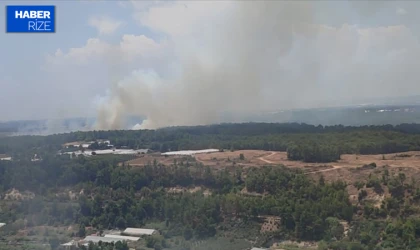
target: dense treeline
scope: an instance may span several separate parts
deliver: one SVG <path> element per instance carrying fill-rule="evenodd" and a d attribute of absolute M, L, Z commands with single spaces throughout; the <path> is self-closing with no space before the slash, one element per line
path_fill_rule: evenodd
<path fill-rule="evenodd" d="M 143 168 L 117 167 L 109 162 L 98 160 L 89 160 L 81 157 L 76 160 L 60 158 L 45 158 L 42 163 L 29 163 L 0 162 L 0 171 L 11 178 L 2 178 L 0 182 L 4 191 L 13 187 L 23 190 L 32 190 L 46 198 L 39 197 L 22 202 L 0 218 L 8 222 L 21 216 L 31 225 L 79 223 L 84 226 L 91 225 L 97 228 L 124 228 L 128 226 L 140 226 L 149 220 L 160 220 L 174 226 L 174 235 L 181 226 L 187 238 L 193 237 L 202 238 L 215 235 L 218 226 L 224 218 L 234 216 L 249 220 L 255 219 L 260 215 L 273 215 L 283 217 L 282 226 L 285 232 L 293 238 L 300 239 L 318 240 L 322 238 L 326 227 L 325 220 L 328 216 L 352 221 L 353 208 L 349 202 L 344 183 L 338 183 L 318 185 L 298 171 L 281 168 L 250 169 L 245 182 L 240 171 L 223 171 L 216 173 L 202 166 L 192 166 L 187 162 L 181 162 L 171 167 L 152 165 Z M 193 185 L 209 188 L 214 195 L 207 196 L 200 193 L 169 194 L 162 188 L 177 186 L 187 187 Z M 61 200 L 56 201 L 57 190 L 74 185 L 78 186 L 84 190 L 77 203 L 66 203 L 66 194 L 59 196 Z M 265 193 L 265 197 L 238 195 L 238 191 L 244 187 L 253 192 Z"/>
<path fill-rule="evenodd" d="M 245 221 L 258 221 L 261 216 L 277 216 L 281 217 L 279 230 L 271 234 L 279 239 L 312 240 L 322 240 L 331 249 L 419 249 L 420 221 L 416 217 L 417 211 L 416 206 L 420 201 L 420 190 L 414 181 L 408 184 L 405 175 L 401 172 L 393 176 L 385 169 L 381 175 L 371 176 L 367 182 L 354 184 L 360 191 L 359 198 L 360 206 L 352 206 L 346 191 L 347 184 L 342 182 L 325 183 L 323 178 L 315 182 L 299 171 L 280 167 L 251 168 L 244 170 L 232 167 L 228 170 L 214 171 L 195 162 L 188 158 L 182 159 L 170 166 L 164 166 L 152 163 L 140 168 L 134 168 L 127 166 L 117 167 L 118 157 L 79 157 L 74 159 L 64 156 L 46 155 L 41 162 L 24 161 L 0 161 L 0 190 L 4 191 L 16 188 L 35 192 L 35 198 L 22 201 L 8 202 L 6 208 L 1 206 L 0 220 L 8 223 L 4 229 L 12 235 L 22 228 L 43 225 L 70 225 L 76 223 L 80 225 L 79 231 L 74 236 L 82 236 L 86 235 L 85 226 L 92 226 L 98 229 L 139 227 L 150 221 L 164 221 L 168 229 L 162 231 L 163 237 L 151 240 L 147 243 L 159 250 L 169 246 L 165 239 L 174 236 L 182 236 L 185 240 L 209 238 L 222 229 L 226 218 L 239 218 Z M 371 188 L 380 195 L 384 192 L 385 186 L 391 197 L 386 198 L 379 207 L 363 201 L 367 194 L 365 189 Z M 210 192 L 182 193 L 169 193 L 166 188 L 200 186 Z M 352 228 L 347 237 L 344 237 L 343 221 L 351 222 Z M 70 188 L 78 196 L 71 198 L 68 193 Z M 361 213 L 363 216 L 354 221 L 353 217 Z M 372 163 L 369 168 L 377 168 Z M 251 193 L 243 194 L 243 189 Z"/>
<path fill-rule="evenodd" d="M 394 249 L 398 250 L 409 249 L 420 249 L 420 221 L 418 217 L 418 207 L 420 200 L 420 189 L 414 179 L 407 183 L 405 173 L 401 172 L 392 175 L 386 167 L 381 173 L 376 176 L 370 176 L 366 183 L 358 182 L 354 184 L 360 191 L 358 196 L 359 204 L 359 209 L 363 209 L 363 219 L 354 222 L 352 228 L 349 232 L 347 240 L 358 241 L 362 244 L 355 249 Z M 380 206 L 374 206 L 371 200 L 365 200 L 367 193 L 365 188 L 371 188 L 378 194 L 383 194 L 385 186 L 390 194 L 380 204 Z M 343 246 L 349 245 L 345 242 L 329 242 L 330 248 L 320 248 L 323 249 L 347 249 Z M 370 167 L 376 168 L 376 165 L 371 164 Z"/>
<path fill-rule="evenodd" d="M 319 126 L 291 123 L 287 124 L 251 123 L 243 124 L 227 124 L 190 127 L 177 127 L 154 130 L 128 131 L 102 131 L 80 132 L 47 136 L 24 136 L 3 138 L 0 142 L 0 153 L 7 153 L 18 158 L 24 153 L 39 153 L 47 150 L 52 151 L 60 149 L 63 143 L 73 141 L 89 141 L 97 139 L 109 139 L 113 145 L 118 147 L 125 146 L 132 148 L 147 148 L 161 152 L 190 149 L 218 148 L 239 150 L 244 149 L 255 149 L 279 151 L 289 151 L 290 159 L 321 162 L 337 160 L 340 154 L 348 153 L 365 154 L 382 154 L 400 152 L 411 150 L 420 150 L 420 124 L 405 124 L 394 126 L 389 125 L 377 126 L 346 127 L 341 125 L 333 126 Z"/>
<path fill-rule="evenodd" d="M 325 183 L 323 178 L 315 182 L 299 171 L 280 167 L 270 167 L 241 169 L 234 166 L 218 171 L 202 165 L 187 157 L 178 160 L 168 167 L 152 162 L 143 167 L 117 166 L 126 156 L 71 157 L 64 155 L 55 155 L 62 143 L 81 140 L 110 139 L 113 145 L 143 148 L 148 147 L 159 151 L 208 148 L 286 150 L 290 159 L 311 162 L 337 161 L 342 153 L 387 153 L 420 149 L 420 125 L 348 127 L 339 126 L 327 127 L 298 124 L 222 124 L 224 125 L 170 128 L 153 131 L 91 131 L 49 136 L 27 136 L 4 138 L 0 141 L 0 153 L 7 153 L 15 157 L 15 161 L 0 161 L 0 221 L 8 223 L 2 230 L 10 234 L 16 234 L 18 230 L 33 226 L 46 225 L 53 226 L 79 224 L 79 230 L 74 236 L 86 235 L 85 226 L 92 226 L 98 229 L 140 227 L 151 221 L 163 221 L 167 228 L 162 231 L 163 237 L 149 239 L 147 245 L 158 250 L 169 246 L 165 239 L 178 235 L 186 240 L 208 238 L 223 230 L 227 219 L 237 218 L 247 222 L 260 221 L 261 216 L 277 216 L 281 218 L 278 231 L 272 232 L 269 236 L 281 240 L 321 240 L 320 249 L 398 249 L 420 249 L 420 221 L 417 217 L 420 200 L 420 190 L 414 178 L 410 183 L 402 172 L 393 175 L 372 163 L 362 167 L 368 169 L 376 169 L 376 175 L 370 176 L 366 183 L 354 183 L 359 190 L 357 207 L 350 204 L 346 189 L 348 184 L 341 182 Z M 23 191 L 27 190 L 35 193 L 35 198 L 22 201 L 3 201 L 5 192 L 14 188 Z M 380 195 L 388 194 L 378 207 L 365 200 L 368 188 Z M 193 193 L 169 193 L 168 187 L 199 187 L 203 190 Z M 344 237 L 343 221 L 350 223 L 351 229 Z M 42 156 L 42 161 L 32 162 L 31 158 L 35 153 Z M 126 244 L 117 247 L 126 250 Z M 103 246 L 110 248 L 117 246 Z"/>
<path fill-rule="evenodd" d="M 288 159 L 293 160 L 301 160 L 307 162 L 332 162 L 336 161 L 340 159 L 340 154 L 341 150 L 340 149 L 330 145 L 321 145 L 313 143 L 309 144 L 302 144 L 300 145 L 290 144 L 287 149 L 287 155 Z"/>

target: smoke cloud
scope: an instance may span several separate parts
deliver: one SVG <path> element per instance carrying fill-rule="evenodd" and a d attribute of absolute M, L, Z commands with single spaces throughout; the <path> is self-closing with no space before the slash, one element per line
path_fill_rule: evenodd
<path fill-rule="evenodd" d="M 260 110 L 265 104 L 261 94 L 262 87 L 280 83 L 285 80 L 278 77 L 281 66 L 279 59 L 291 51 L 296 36 L 314 36 L 317 32 L 311 26 L 313 9 L 309 3 L 301 2 L 291 2 L 275 1 L 255 3 L 249 2 L 237 2 L 233 5 L 225 6 L 230 11 L 223 11 L 230 15 L 221 16 L 218 23 L 206 26 L 201 37 L 207 43 L 199 45 L 194 44 L 195 50 L 179 49 L 178 54 L 181 64 L 179 73 L 171 79 L 166 79 L 161 77 L 153 71 L 136 71 L 130 76 L 117 82 L 99 106 L 97 128 L 102 129 L 119 129 L 123 127 L 123 118 L 130 114 L 144 115 L 148 118 L 137 128 L 155 128 L 176 125 L 196 125 L 222 122 L 221 117 L 222 112 L 235 113 L 246 113 Z"/>
<path fill-rule="evenodd" d="M 232 3 L 219 3 L 217 18 L 203 18 L 201 25 L 194 25 L 194 18 L 184 25 L 189 25 L 190 30 L 186 32 L 181 27 L 173 26 L 174 21 L 160 22 L 167 15 L 171 15 L 170 6 L 159 15 L 157 8 L 153 8 L 137 17 L 140 23 L 156 31 L 167 34 L 171 41 L 169 45 L 174 52 L 174 61 L 178 62 L 176 69 L 171 74 L 163 75 L 152 69 L 135 71 L 130 75 L 115 82 L 107 95 L 98 101 L 97 129 L 124 129 L 124 118 L 128 115 L 144 115 L 148 119 L 134 128 L 148 129 L 179 125 L 200 125 L 227 121 L 223 113 L 235 114 L 228 120 L 235 121 L 240 120 L 241 115 L 276 108 L 298 108 L 328 105 L 353 96 L 375 95 L 376 89 L 365 85 L 381 76 L 382 94 L 396 93 L 395 79 L 402 75 L 413 74 L 413 66 L 394 70 L 387 75 L 385 67 L 372 70 L 370 66 L 380 61 L 395 60 L 408 51 L 384 40 L 390 36 L 400 44 L 405 43 L 397 40 L 411 35 L 404 27 L 384 28 L 373 33 L 378 38 L 374 40 L 369 29 L 361 29 L 345 24 L 338 28 L 315 24 L 315 10 L 313 2 L 293 1 L 261 1 L 255 2 L 237 1 Z M 201 11 L 210 5 L 205 2 L 200 2 L 200 6 L 189 2 L 188 6 L 179 5 L 175 8 L 190 8 L 202 15 Z M 372 6 L 360 14 L 366 16 L 374 13 L 383 6 Z M 381 55 L 373 47 L 386 49 L 395 49 L 389 54 Z M 369 57 L 376 60 L 364 60 Z M 354 8 L 360 9 L 355 3 Z"/>

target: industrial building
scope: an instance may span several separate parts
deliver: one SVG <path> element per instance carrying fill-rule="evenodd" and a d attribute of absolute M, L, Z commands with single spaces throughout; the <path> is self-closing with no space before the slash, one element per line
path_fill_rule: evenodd
<path fill-rule="evenodd" d="M 160 154 L 166 156 L 173 155 L 187 155 L 191 156 L 196 154 L 200 154 L 209 153 L 219 152 L 219 149 L 206 149 L 202 150 L 188 150 L 174 151 L 162 153 Z"/>
<path fill-rule="evenodd" d="M 122 234 L 125 235 L 138 237 L 141 236 L 147 236 L 159 234 L 160 233 L 156 230 L 152 229 L 134 228 L 126 228 L 123 232 Z"/>
<path fill-rule="evenodd" d="M 152 229 L 134 228 L 126 228 L 123 232 L 115 230 L 111 230 L 106 232 L 104 236 L 100 236 L 94 235 L 86 236 L 83 240 L 77 241 L 71 241 L 67 243 L 61 244 L 61 248 L 68 250 L 73 250 L 76 246 L 76 248 L 82 245 L 84 246 L 88 246 L 90 242 L 97 244 L 100 242 L 107 243 L 115 243 L 119 241 L 122 242 L 132 242 L 139 241 L 141 236 L 148 236 L 158 234 L 160 233 L 156 230 Z"/>
<path fill-rule="evenodd" d="M 12 157 L 5 154 L 0 154 L 0 160 L 11 161 L 12 159 Z"/>
<path fill-rule="evenodd" d="M 59 249 L 70 250 L 74 250 L 79 249 L 79 242 L 74 240 L 71 241 L 60 245 L 62 247 Z"/>
<path fill-rule="evenodd" d="M 108 234 L 104 235 L 104 237 L 109 238 L 120 239 L 126 241 L 137 241 L 141 238 L 139 237 L 135 237 L 129 236 L 119 235 Z"/>

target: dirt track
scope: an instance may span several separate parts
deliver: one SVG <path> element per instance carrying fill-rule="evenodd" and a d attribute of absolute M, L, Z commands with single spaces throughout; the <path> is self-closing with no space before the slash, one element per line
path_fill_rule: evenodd
<path fill-rule="evenodd" d="M 331 166 L 331 168 L 324 169 L 320 170 L 313 171 L 309 171 L 305 174 L 314 174 L 319 173 L 326 172 L 339 169 L 343 168 L 345 166 Z"/>
<path fill-rule="evenodd" d="M 269 164 L 275 164 L 275 162 L 265 159 L 262 155 L 262 157 L 259 157 L 258 159 L 265 162 Z M 275 155 L 276 154 L 278 153 L 276 152 L 272 152 L 271 154 L 266 157 L 271 157 Z"/>
<path fill-rule="evenodd" d="M 303 169 L 306 174 L 316 179 L 322 174 L 326 180 L 342 180 L 351 183 L 358 180 L 364 180 L 371 174 L 377 174 L 382 171 L 385 167 L 391 172 L 396 173 L 403 170 L 407 177 L 412 176 L 420 181 L 420 152 L 415 151 L 402 153 L 381 155 L 342 155 L 341 160 L 329 163 L 306 163 L 299 161 L 288 161 L 286 152 L 277 152 L 258 150 L 240 150 L 238 151 L 230 151 L 199 154 L 194 156 L 195 160 L 206 166 L 209 166 L 215 169 L 223 169 L 230 166 L 241 166 L 245 168 L 258 166 L 271 165 L 283 165 L 287 167 Z M 158 154 L 146 154 L 128 162 L 125 162 L 133 166 L 142 166 L 155 161 L 160 164 L 169 165 L 173 164 L 174 160 L 181 161 L 184 156 L 162 156 Z M 374 169 L 363 169 L 359 167 L 375 162 L 378 167 Z M 244 155 L 245 160 L 240 160 L 240 154 Z"/>
<path fill-rule="evenodd" d="M 305 174 L 317 182 L 322 175 L 327 182 L 340 180 L 348 184 L 346 189 L 350 195 L 352 202 L 357 203 L 358 190 L 353 184 L 357 181 L 366 182 L 371 175 L 379 177 L 388 169 L 390 175 L 397 175 L 404 172 L 408 180 L 412 178 L 415 180 L 420 180 L 420 152 L 415 151 L 402 153 L 381 155 L 342 155 L 341 160 L 329 163 L 306 163 L 299 161 L 288 161 L 286 152 L 277 152 L 257 150 L 242 150 L 231 152 L 231 151 L 200 154 L 193 156 L 196 162 L 201 163 L 214 169 L 224 169 L 233 166 L 240 166 L 244 168 L 263 166 L 269 165 L 274 166 L 282 165 L 292 168 L 298 168 L 303 170 Z M 155 160 L 158 164 L 171 165 L 175 161 L 181 161 L 184 156 L 162 156 L 159 154 L 146 154 L 125 163 L 134 166 L 143 166 L 154 162 Z M 369 167 L 365 168 L 361 167 L 374 162 L 378 166 L 375 168 Z M 245 159 L 239 160 L 242 153 Z"/>
<path fill-rule="evenodd" d="M 247 166 L 278 165 L 284 165 L 288 167 L 298 167 L 303 168 L 318 167 L 322 166 L 327 169 L 313 171 L 313 173 L 331 171 L 335 169 L 358 167 L 374 162 L 378 165 L 387 165 L 393 167 L 416 167 L 420 168 L 420 152 L 415 151 L 382 155 L 342 155 L 341 160 L 329 163 L 306 163 L 299 161 L 292 161 L 287 159 L 287 152 L 278 152 L 258 150 L 240 150 L 231 152 L 231 151 L 197 154 L 193 157 L 199 162 L 205 165 L 212 166 L 221 166 L 232 164 Z M 152 162 L 155 160 L 159 163 L 166 164 L 170 164 L 174 162 L 174 160 L 179 160 L 183 158 L 183 156 L 162 156 L 158 154 L 146 154 L 128 162 L 130 165 L 139 166 Z M 245 158 L 244 160 L 240 160 L 240 155 L 243 154 Z"/>

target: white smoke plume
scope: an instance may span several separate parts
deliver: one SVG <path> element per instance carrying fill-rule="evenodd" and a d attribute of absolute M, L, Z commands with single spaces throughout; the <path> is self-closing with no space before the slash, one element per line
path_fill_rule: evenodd
<path fill-rule="evenodd" d="M 298 108 L 332 103 L 345 96 L 350 97 L 354 94 L 362 98 L 365 94 L 359 88 L 366 88 L 365 92 L 371 96 L 377 90 L 365 84 L 377 79 L 378 73 L 382 74 L 386 69 L 369 70 L 369 63 L 362 60 L 369 55 L 374 56 L 377 61 L 383 56 L 388 61 L 390 55 L 380 55 L 369 48 L 382 46 L 388 32 L 397 32 L 397 37 L 408 34 L 404 28 L 396 27 L 379 31 L 377 41 L 372 41 L 372 37 L 365 34 L 369 29 L 362 30 L 350 25 L 334 28 L 314 23 L 314 2 L 292 1 L 263 1 L 207 2 L 193 3 L 189 1 L 187 5 L 178 8 L 193 8 L 197 13 L 213 4 L 219 4 L 217 18 L 204 18 L 204 25 L 196 27 L 193 22 L 183 24 L 192 26 L 188 33 L 173 27 L 178 20 L 173 20 L 160 25 L 154 22 L 166 16 L 139 15 L 140 22 L 156 31 L 166 33 L 170 38 L 169 46 L 173 49 L 174 56 L 179 64 L 176 73 L 162 76 L 153 70 L 136 70 L 129 76 L 116 81 L 109 93 L 100 103 L 97 124 L 97 129 L 120 129 L 124 127 L 124 117 L 128 115 L 143 115 L 148 118 L 140 125 L 134 128 L 155 128 L 177 125 L 197 125 L 223 122 L 221 113 L 243 114 L 261 111 L 270 107 L 283 108 Z M 386 79 L 395 79 L 396 75 L 381 75 L 385 80 L 381 83 L 383 88 L 382 94 L 394 93 L 395 83 Z M 369 15 L 376 12 L 373 6 L 360 15 Z M 414 71 L 411 65 L 404 70 L 399 70 L 398 74 L 404 75 L 406 70 Z M 338 83 L 326 86 L 327 80 Z M 150 8 L 149 14 L 157 10 Z M 170 14 L 170 8 L 163 14 Z M 399 53 L 405 52 L 399 48 Z"/>
<path fill-rule="evenodd" d="M 174 125 L 195 125 L 221 122 L 220 115 L 222 111 L 235 113 L 248 112 L 259 110 L 264 103 L 261 97 L 262 86 L 279 83 L 278 72 L 282 68 L 279 64 L 279 59 L 291 50 L 295 36 L 306 36 L 315 35 L 316 30 L 311 30 L 312 8 L 310 4 L 302 2 L 292 2 L 274 1 L 257 3 L 247 2 L 236 2 L 232 4 L 226 4 L 224 12 L 230 15 L 221 16 L 219 21 L 203 29 L 201 37 L 207 43 L 199 45 L 195 44 L 195 49 L 178 48 L 178 58 L 181 62 L 180 73 L 173 79 L 164 79 L 152 71 L 137 71 L 131 76 L 117 82 L 100 106 L 97 125 L 99 129 L 118 129 L 123 127 L 123 117 L 129 114 L 145 115 L 147 119 L 140 128 L 155 128 Z M 185 36 L 179 41 L 184 41 L 191 37 Z"/>

